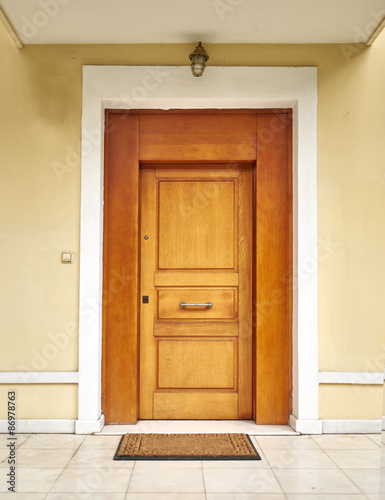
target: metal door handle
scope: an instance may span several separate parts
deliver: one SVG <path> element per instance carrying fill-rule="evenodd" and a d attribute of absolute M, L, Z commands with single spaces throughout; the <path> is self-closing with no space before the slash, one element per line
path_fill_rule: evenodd
<path fill-rule="evenodd" d="M 208 309 L 212 308 L 213 307 L 213 303 L 212 302 L 202 303 L 189 303 L 181 302 L 179 305 L 181 309 L 185 309 L 187 307 L 205 307 Z"/>

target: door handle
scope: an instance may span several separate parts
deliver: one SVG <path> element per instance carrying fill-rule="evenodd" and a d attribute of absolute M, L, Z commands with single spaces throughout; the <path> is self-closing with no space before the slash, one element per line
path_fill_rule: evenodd
<path fill-rule="evenodd" d="M 212 308 L 213 307 L 213 303 L 212 302 L 202 303 L 189 303 L 181 302 L 179 305 L 181 309 L 185 309 L 187 307 L 205 307 L 208 309 Z"/>

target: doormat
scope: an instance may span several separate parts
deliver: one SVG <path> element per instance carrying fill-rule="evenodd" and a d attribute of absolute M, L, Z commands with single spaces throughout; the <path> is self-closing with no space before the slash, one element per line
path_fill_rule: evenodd
<path fill-rule="evenodd" d="M 240 433 L 227 433 L 223 434 L 125 434 L 121 440 L 113 460 L 261 460 L 248 435 Z"/>

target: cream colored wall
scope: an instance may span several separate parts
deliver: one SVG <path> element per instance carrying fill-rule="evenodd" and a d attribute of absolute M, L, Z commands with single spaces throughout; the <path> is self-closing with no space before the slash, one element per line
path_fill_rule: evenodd
<path fill-rule="evenodd" d="M 382 415 L 382 407 L 383 403 L 382 399 L 383 393 L 382 385 L 367 385 L 321 384 L 320 389 L 319 419 L 381 419 Z"/>
<path fill-rule="evenodd" d="M 0 230 L 0 269 L 3 285 L 0 292 L 1 371 L 74 371 L 78 368 L 77 334 L 79 265 L 81 72 L 83 64 L 156 65 L 187 65 L 192 45 L 82 46 L 30 46 L 18 51 L 11 45 L 4 30 L 0 28 L 0 114 L 0 151 L 2 220 Z M 384 214 L 385 210 L 385 102 L 382 95 L 385 84 L 385 37 L 381 37 L 369 51 L 362 46 L 204 45 L 210 56 L 210 65 L 281 66 L 319 66 L 318 146 L 319 150 L 319 233 L 320 247 L 319 278 L 319 323 L 320 369 L 328 371 L 381 371 L 379 353 L 383 342 L 385 275 L 383 259 L 385 248 Z M 354 411 L 341 411 L 343 399 L 334 398 L 334 388 L 321 388 L 320 403 L 325 418 L 334 414 L 353 415 Z M 50 415 L 47 409 L 36 410 L 32 401 L 35 388 L 23 387 L 31 396 L 24 413 L 45 418 Z M 361 389 L 368 400 L 368 417 L 377 418 L 377 402 L 369 385 Z M 76 388 L 63 388 L 63 397 L 72 410 L 76 401 Z M 66 250 L 74 251 L 74 264 L 60 264 L 60 253 Z M 57 386 L 44 386 L 46 398 L 57 393 Z M 100 304 L 90 304 L 89 314 L 96 314 Z M 350 390 L 343 386 L 339 389 L 349 398 Z M 337 407 L 330 408 L 329 398 Z"/>
<path fill-rule="evenodd" d="M 15 386 L 4 384 L 0 386 L 0 400 L 5 403 L 0 406 L 0 419 L 8 419 L 6 402 L 8 399 L 8 391 L 12 391 L 16 392 L 16 419 L 37 419 L 41 418 L 52 419 L 77 419 L 77 386 L 73 384 L 36 384 L 32 385 L 22 384 Z"/>

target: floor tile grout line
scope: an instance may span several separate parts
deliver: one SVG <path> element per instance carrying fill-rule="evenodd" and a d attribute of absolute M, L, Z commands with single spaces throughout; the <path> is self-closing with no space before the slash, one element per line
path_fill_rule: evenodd
<path fill-rule="evenodd" d="M 130 470 L 130 475 L 127 486 L 124 496 L 124 500 L 126 499 L 129 492 L 129 488 L 133 475 L 136 464 L 136 460 L 132 468 L 122 469 L 120 470 L 126 470 L 124 471 Z"/>
<path fill-rule="evenodd" d="M 283 488 L 283 487 L 276 474 L 275 473 L 274 469 L 271 467 L 269 462 L 268 462 L 270 469 L 276 480 L 278 484 L 286 498 L 288 498 L 287 495 L 287 494 Z M 263 453 L 262 447 L 261 450 Z"/>
<path fill-rule="evenodd" d="M 365 493 L 355 481 L 348 476 L 344 469 L 340 468 L 339 468 L 343 474 L 347 477 L 348 480 L 352 482 L 352 483 L 359 491 L 363 496 L 367 497 L 367 493 Z M 367 470 L 369 470 L 368 468 Z"/>
<path fill-rule="evenodd" d="M 201 469 L 203 484 L 205 499 L 207 499 L 207 494 L 205 478 L 204 472 L 203 461 L 201 461 Z"/>
<path fill-rule="evenodd" d="M 53 488 L 64 472 L 67 468 L 68 466 L 68 462 L 67 464 L 63 469 L 62 471 L 53 483 L 51 487 L 47 493 L 47 496 L 51 493 Z M 76 454 L 80 447 L 84 442 L 86 438 L 86 436 L 84 436 L 84 437 L 79 444 L 77 448 L 73 450 L 74 452 L 71 458 L 72 461 L 72 459 Z"/>

